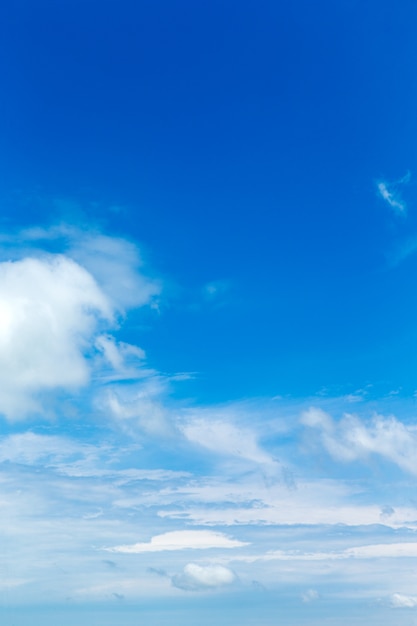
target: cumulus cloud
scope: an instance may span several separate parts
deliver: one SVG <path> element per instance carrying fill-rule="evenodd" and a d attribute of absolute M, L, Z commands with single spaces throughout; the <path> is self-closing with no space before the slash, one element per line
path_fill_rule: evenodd
<path fill-rule="evenodd" d="M 35 397 L 36 392 L 53 388 L 77 389 L 89 381 L 89 369 L 84 355 L 90 348 L 91 338 L 102 321 L 111 322 L 113 315 L 112 307 L 92 276 L 83 268 L 70 259 L 60 255 L 54 255 L 43 259 L 27 258 L 20 261 L 0 263 L 0 411 L 9 417 L 18 417 L 27 412 L 38 408 Z"/>
<path fill-rule="evenodd" d="M 128 308 L 151 304 L 160 290 L 159 284 L 141 274 L 141 261 L 136 247 L 129 242 L 97 234 L 81 234 L 75 229 L 61 227 L 51 232 L 35 229 L 24 235 L 33 247 L 48 236 L 54 240 L 65 237 L 65 243 L 59 242 L 60 252 L 46 252 L 34 247 L 22 258 L 0 262 L 0 413 L 11 419 L 21 418 L 31 413 L 39 413 L 44 409 L 40 396 L 53 390 L 77 391 L 89 383 L 94 365 L 93 354 L 101 353 L 104 361 L 120 376 L 129 374 L 145 356 L 138 347 L 118 342 L 107 332 L 118 328 L 120 315 Z"/>
<path fill-rule="evenodd" d="M 166 533 L 152 537 L 150 541 L 146 543 L 138 543 L 131 545 L 122 545 L 104 549 L 110 552 L 129 553 L 155 552 L 164 551 L 172 551 L 188 549 L 234 548 L 247 545 L 246 543 L 233 539 L 222 533 L 205 530 L 181 530 Z"/>
<path fill-rule="evenodd" d="M 376 414 L 368 424 L 352 414 L 345 414 L 340 422 L 335 422 L 330 415 L 319 409 L 313 407 L 303 413 L 301 420 L 304 425 L 318 431 L 320 442 L 331 456 L 340 461 L 349 462 L 365 458 L 370 454 L 377 454 L 395 464 L 403 470 L 417 475 L 417 430 L 415 426 L 408 426 L 392 416 L 387 418 Z"/>
<path fill-rule="evenodd" d="M 202 566 L 194 563 L 190 563 L 185 566 L 183 573 L 176 575 L 171 578 L 172 584 L 176 587 L 188 591 L 196 591 L 213 589 L 230 585 L 236 580 L 236 576 L 232 570 L 226 567 L 219 565 L 212 565 Z"/>

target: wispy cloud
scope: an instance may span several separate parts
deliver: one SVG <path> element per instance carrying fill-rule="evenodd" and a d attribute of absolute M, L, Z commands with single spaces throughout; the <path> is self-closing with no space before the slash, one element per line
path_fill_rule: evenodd
<path fill-rule="evenodd" d="M 301 420 L 304 425 L 318 431 L 321 444 L 334 459 L 345 462 L 351 462 L 365 459 L 373 453 L 393 463 L 406 472 L 417 475 L 417 429 L 414 425 L 408 426 L 398 420 L 394 416 L 386 417 L 379 415 L 374 415 L 373 419 L 367 423 L 354 414 L 345 414 L 339 422 L 334 421 L 330 415 L 318 408 L 312 408 L 304 412 Z"/>
<path fill-rule="evenodd" d="M 399 214 L 405 214 L 407 209 L 407 205 L 402 199 L 399 190 L 400 186 L 409 182 L 411 175 L 408 171 L 407 174 L 399 180 L 391 182 L 382 180 L 382 181 L 377 182 L 377 187 L 379 195 L 385 200 L 392 209 Z"/>

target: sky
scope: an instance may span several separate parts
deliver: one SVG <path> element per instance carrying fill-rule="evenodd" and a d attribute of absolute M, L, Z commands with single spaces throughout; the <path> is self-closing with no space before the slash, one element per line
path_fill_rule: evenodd
<path fill-rule="evenodd" d="M 4 626 L 166 626 L 231 626 L 361 626 L 417 626 L 417 141 L 417 5 L 415 0 L 220 1 L 162 0 L 17 0 L 2 7 L 0 26 L 0 613 Z"/>

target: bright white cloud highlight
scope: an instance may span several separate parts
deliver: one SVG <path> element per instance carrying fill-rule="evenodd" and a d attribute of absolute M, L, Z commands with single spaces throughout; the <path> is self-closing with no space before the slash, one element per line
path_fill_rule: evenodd
<path fill-rule="evenodd" d="M 0 412 L 12 418 L 19 417 L 29 411 L 37 409 L 36 392 L 56 388 L 78 389 L 89 381 L 89 368 L 84 355 L 90 348 L 91 338 L 100 323 L 104 321 L 110 323 L 113 317 L 113 312 L 108 300 L 89 273 L 72 260 L 60 255 L 54 255 L 40 259 L 27 258 L 20 261 L 0 263 L 0 379 Z"/>
<path fill-rule="evenodd" d="M 183 573 L 175 576 L 171 579 L 174 586 L 184 590 L 192 591 L 207 590 L 226 586 L 232 584 L 236 579 L 234 572 L 228 568 L 220 565 L 214 565 L 202 566 L 194 563 L 190 563 L 185 566 Z"/>
<path fill-rule="evenodd" d="M 244 546 L 249 544 L 230 538 L 223 533 L 204 530 L 184 530 L 169 532 L 152 537 L 149 543 L 138 543 L 131 545 L 122 545 L 104 549 L 110 552 L 129 553 L 157 552 L 162 551 L 171 551 L 189 549 L 233 548 Z"/>

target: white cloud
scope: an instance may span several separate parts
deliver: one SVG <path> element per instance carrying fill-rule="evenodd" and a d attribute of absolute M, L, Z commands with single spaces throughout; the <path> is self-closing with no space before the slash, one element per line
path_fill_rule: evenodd
<path fill-rule="evenodd" d="M 62 390 L 75 392 L 90 383 L 92 371 L 101 363 L 91 357 L 98 353 L 102 354 L 102 362 L 113 371 L 113 377 L 118 378 L 150 375 L 142 366 L 144 354 L 140 348 L 115 340 L 107 331 L 118 328 L 120 315 L 128 308 L 152 304 L 161 286 L 141 273 L 141 260 L 136 247 L 130 242 L 97 234 L 80 233 L 77 229 L 62 226 L 51 230 L 33 229 L 23 233 L 23 238 L 31 244 L 53 239 L 66 254 L 46 253 L 32 247 L 26 257 L 0 263 L 0 413 L 11 419 L 20 418 L 32 413 L 45 413 L 47 407 L 43 403 L 46 392 Z M 17 258 L 18 250 L 9 254 Z"/>
<path fill-rule="evenodd" d="M 318 430 L 321 443 L 333 458 L 347 462 L 365 458 L 370 454 L 377 454 L 394 463 L 403 470 L 417 475 L 417 428 L 413 426 L 407 426 L 392 416 L 387 418 L 376 414 L 369 423 L 362 422 L 357 416 L 346 413 L 340 422 L 335 422 L 330 415 L 319 409 L 313 407 L 303 413 L 301 420 L 303 424 Z"/>
<path fill-rule="evenodd" d="M 248 544 L 243 542 L 233 539 L 222 533 L 204 530 L 180 530 L 166 533 L 152 537 L 149 543 L 138 543 L 131 545 L 122 545 L 104 549 L 110 552 L 129 553 L 156 552 L 163 551 L 172 551 L 188 549 L 234 548 L 243 546 Z"/>
<path fill-rule="evenodd" d="M 390 600 L 391 607 L 396 608 L 413 608 L 417 606 L 417 596 L 403 595 L 404 594 L 395 593 L 391 595 Z"/>
<path fill-rule="evenodd" d="M 102 321 L 111 322 L 113 315 L 112 307 L 92 276 L 83 268 L 70 259 L 60 255 L 52 255 L 41 259 L 29 258 L 20 261 L 0 263 L 0 411 L 13 419 L 38 408 L 35 397 L 36 392 L 56 388 L 77 389 L 89 381 L 89 368 L 84 355 L 91 348 L 91 338 Z"/>
<path fill-rule="evenodd" d="M 203 566 L 196 564 L 190 563 L 186 565 L 182 574 L 174 576 L 171 579 L 174 586 L 181 589 L 191 591 L 195 591 L 212 589 L 227 586 L 235 582 L 236 577 L 233 571 L 221 565 L 213 565 Z"/>

